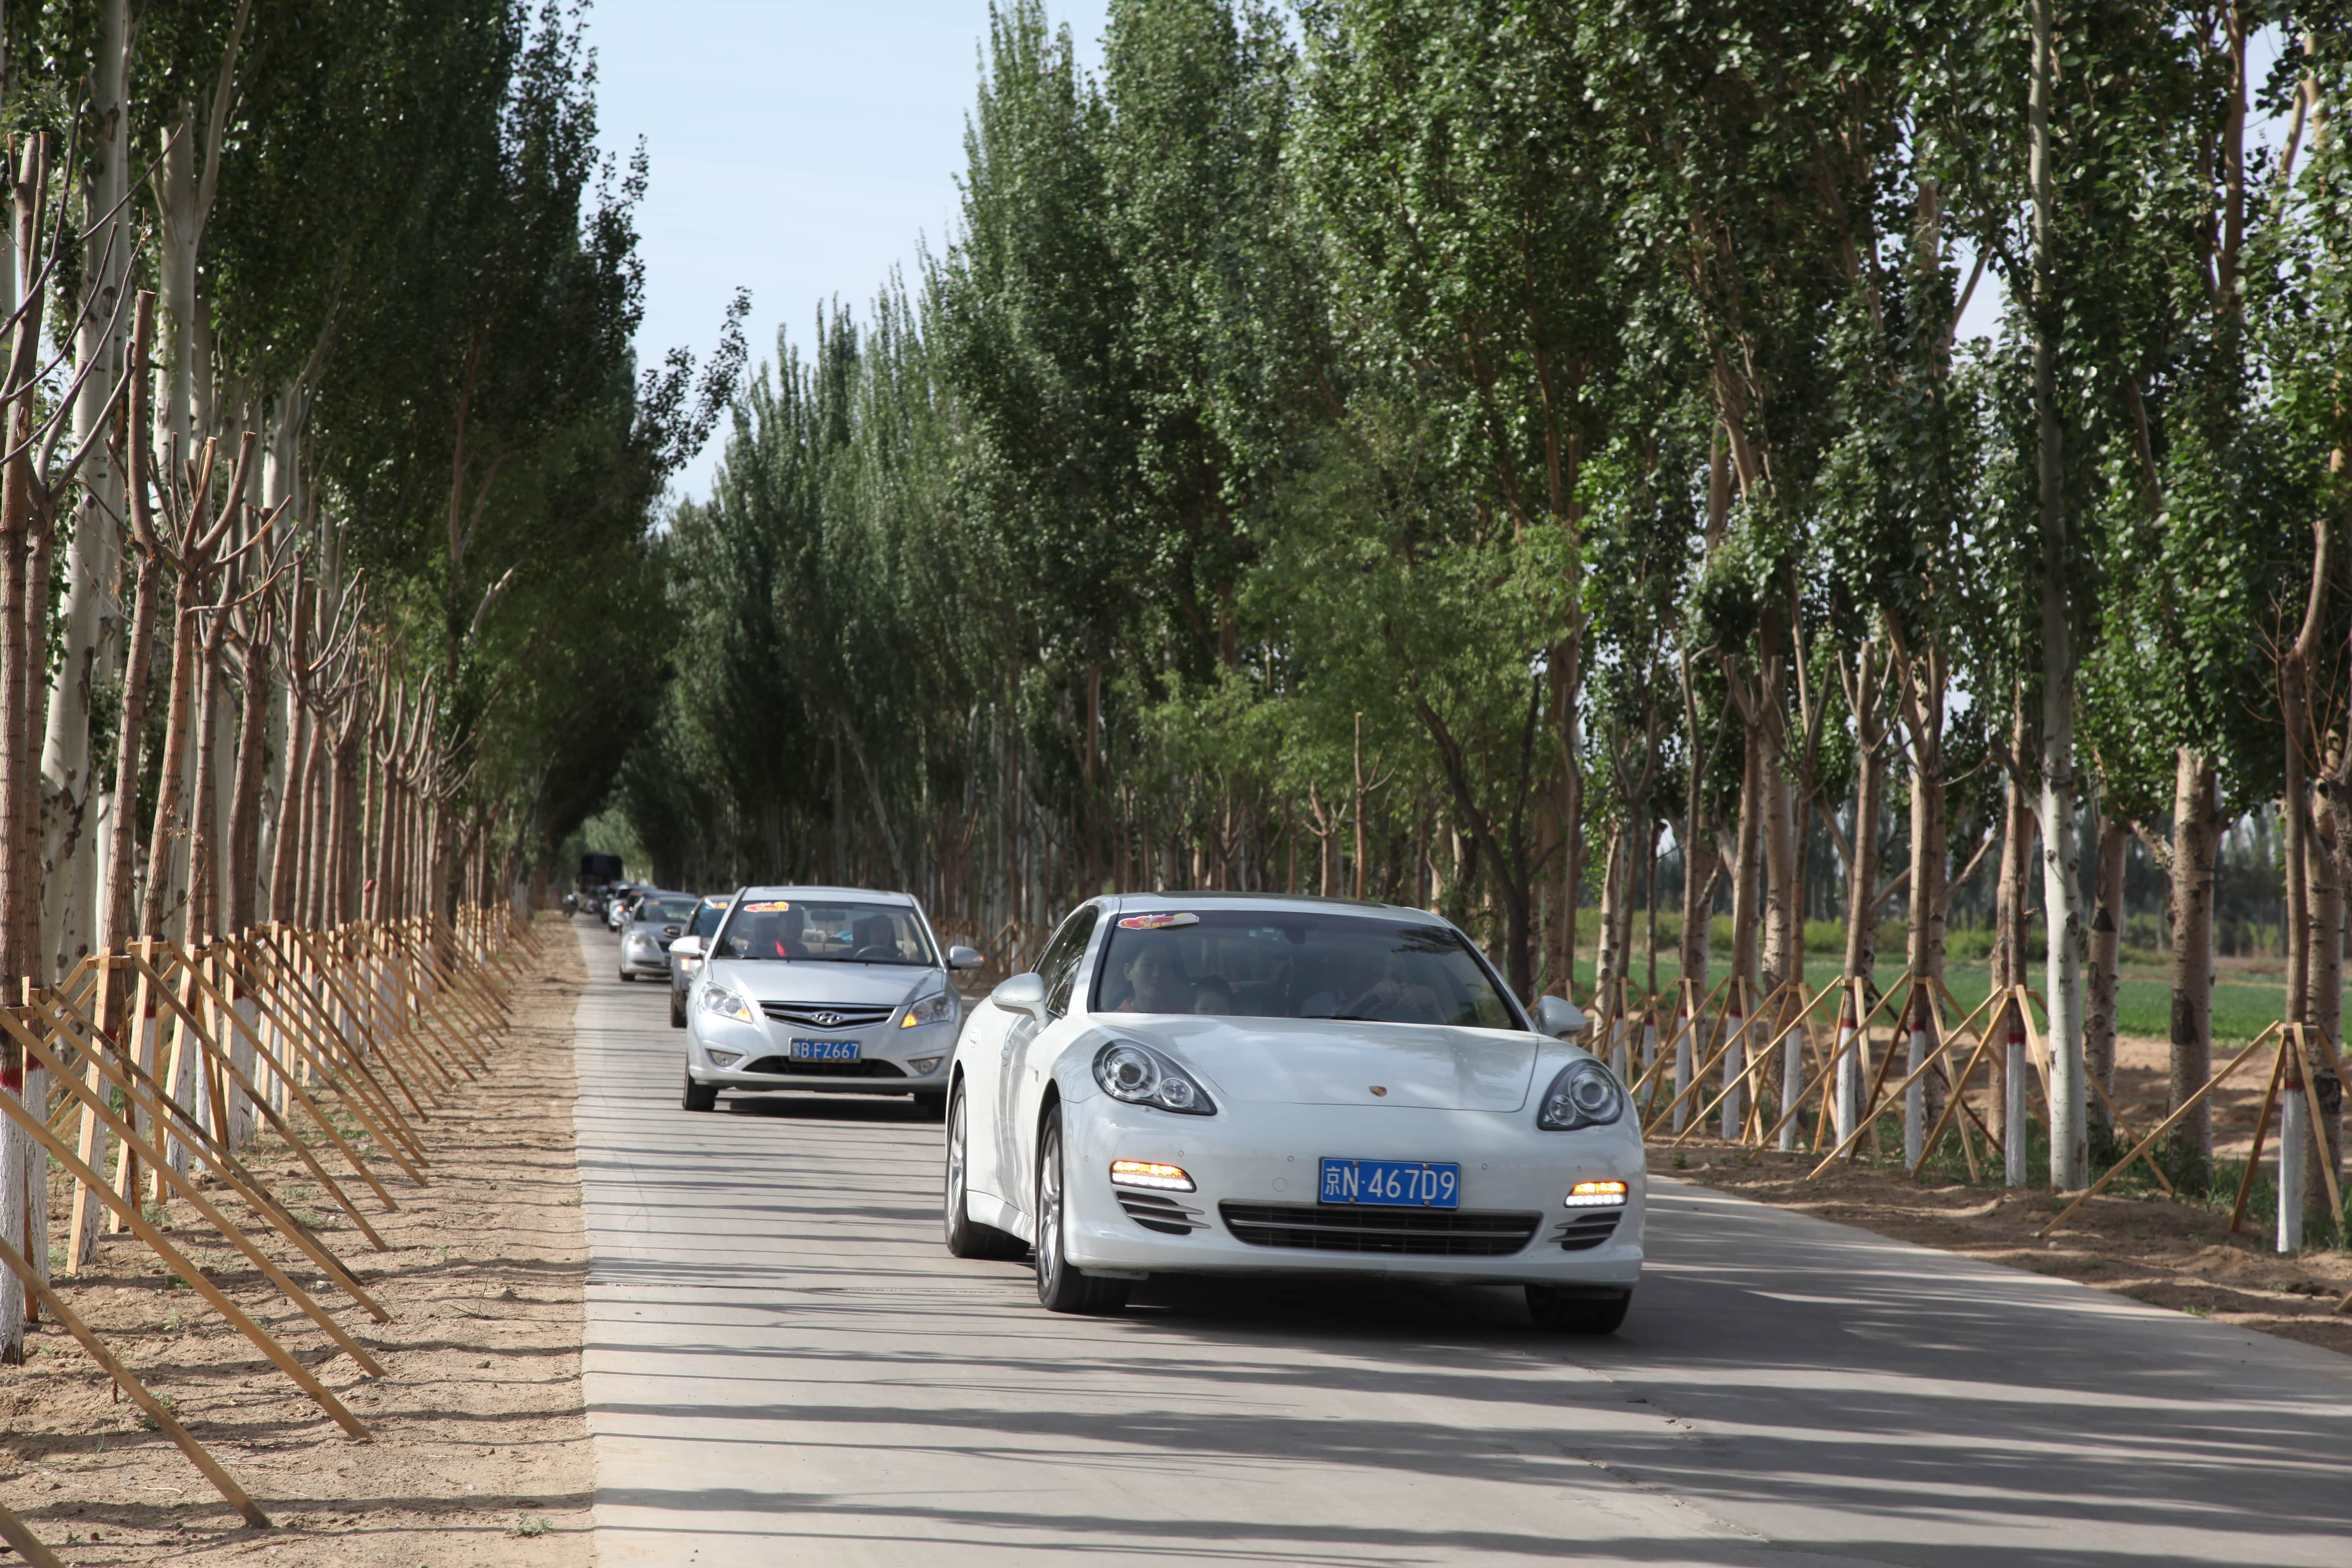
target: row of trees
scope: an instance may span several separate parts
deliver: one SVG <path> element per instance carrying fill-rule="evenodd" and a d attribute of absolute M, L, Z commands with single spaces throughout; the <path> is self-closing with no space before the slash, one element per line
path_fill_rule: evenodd
<path fill-rule="evenodd" d="M 94 949 L 153 935 L 195 942 L 270 920 L 310 926 L 411 916 L 510 890 L 607 789 L 619 760 L 608 725 L 631 721 L 611 625 L 657 613 L 659 586 L 647 545 L 654 503 L 740 378 L 733 317 L 707 372 L 682 353 L 641 375 L 633 358 L 641 283 L 632 215 L 646 175 L 596 153 L 592 66 L 568 12 L 509 0 L 71 0 L 0 13 L 0 131 L 5 155 L 0 288 L 0 979 L 51 984 Z M 0 1136 L 0 1194 L 24 1194 L 31 1145 L 14 1129 Z M 0 1052 L 0 1090 L 23 1088 L 19 1052 Z M 0 1221 L 22 1228 L 24 1205 L 0 1199 Z"/>
<path fill-rule="evenodd" d="M 1523 993 L 1567 987 L 1581 943 L 1615 989 L 1664 858 L 1682 891 L 1679 974 L 1801 979 L 1809 868 L 1832 846 L 1849 976 L 1940 975 L 1955 890 L 1994 879 L 1996 982 L 2038 981 L 2052 1007 L 2053 1179 L 2081 1185 L 2096 1136 L 2087 1080 L 2110 1074 L 2126 863 L 2153 862 L 2168 888 L 2176 1088 L 2208 1070 L 2216 845 L 2250 813 L 2274 823 L 2292 1014 L 2338 1039 L 2352 750 L 2347 747 L 2347 165 L 2336 123 L 2352 62 L 2352 16 L 2254 1 L 1808 5 L 1763 0 L 1308 0 L 1287 17 L 1247 0 L 1118 0 L 1094 77 L 1033 0 L 996 13 L 966 142 L 961 219 L 944 248 L 858 321 L 835 309 L 740 397 L 715 493 L 679 510 L 663 548 L 677 662 L 658 714 L 624 765 L 622 802 L 669 881 L 802 875 L 895 882 L 982 925 L 1039 920 L 1101 887 L 1242 886 L 1370 896 L 1440 908 L 1483 933 Z M 1997 331 L 1959 341 L 1971 301 L 2000 300 Z M 1887 915 L 1903 919 L 1906 952 L 1874 951 Z M 1730 913 L 1729 952 L 1709 950 L 1716 909 Z M 2026 952 L 2037 880 L 2044 945 Z"/>

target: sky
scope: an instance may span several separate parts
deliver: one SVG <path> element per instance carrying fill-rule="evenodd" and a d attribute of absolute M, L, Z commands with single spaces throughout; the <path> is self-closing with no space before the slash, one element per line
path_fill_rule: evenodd
<path fill-rule="evenodd" d="M 650 161 L 650 185 L 638 216 L 646 287 L 638 356 L 647 364 L 679 344 L 707 355 L 735 289 L 751 289 L 750 336 L 754 361 L 773 361 L 780 326 L 805 346 L 819 303 L 836 297 L 861 314 L 897 267 L 911 275 L 920 244 L 940 248 L 955 215 L 965 118 L 974 100 L 988 0 L 595 0 L 586 17 L 587 42 L 597 54 L 599 128 L 604 146 L 625 161 L 642 139 Z M 1048 15 L 1071 26 L 1082 63 L 1097 65 L 1108 0 L 1048 1 Z M 715 438 L 675 484 L 688 497 L 706 494 L 721 444 Z"/>

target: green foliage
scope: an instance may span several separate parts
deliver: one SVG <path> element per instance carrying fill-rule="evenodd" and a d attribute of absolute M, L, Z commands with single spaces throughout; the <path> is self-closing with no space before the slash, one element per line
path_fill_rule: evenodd
<path fill-rule="evenodd" d="M 1843 681 L 1861 645 L 1942 661 L 1951 700 L 1941 740 L 1954 852 L 1964 856 L 1999 813 L 2011 710 L 2038 712 L 2042 574 L 2024 197 L 2026 36 L 2014 6 L 1494 0 L 1311 0 L 1291 30 L 1248 0 L 1119 0 L 1093 79 L 1036 0 L 992 14 L 953 233 L 919 275 L 855 319 L 835 307 L 741 389 L 714 493 L 680 508 L 653 553 L 678 649 L 615 797 L 665 880 L 820 876 L 898 882 L 970 921 L 1040 920 L 1101 887 L 1214 885 L 1355 892 L 1443 908 L 1495 947 L 1519 988 L 1567 983 L 1566 930 L 1597 885 L 1605 844 L 1728 836 L 1751 723 L 1776 728 L 1808 875 L 1838 886 L 1859 750 Z M 2055 326 L 2067 531 L 2058 567 L 2084 663 L 2078 724 L 2090 785 L 2111 814 L 2160 828 L 2179 747 L 2214 757 L 2232 816 L 2277 788 L 2275 647 L 2302 608 L 2313 519 L 2343 510 L 2345 265 L 2341 139 L 2306 136 L 2292 179 L 2256 144 L 2232 208 L 2229 40 L 2207 11 L 2116 3 L 2073 10 L 2063 26 Z M 1916 724 L 1893 680 L 1881 707 L 1895 734 L 1876 842 L 1901 866 Z M 2347 86 L 2347 37 L 2334 22 L 2257 89 L 2276 110 L 2308 68 L 2325 96 Z M 2012 307 L 1991 336 L 1956 342 L 1963 300 L 2005 287 Z M 2126 1029 L 2163 1033 L 2158 982 L 2125 983 Z M 2347 604 L 2332 594 L 2321 686 L 2340 692 Z M 1811 921 L 1803 946 L 1824 962 L 1843 950 L 1837 921 Z M 1954 961 L 1982 959 L 1986 933 L 1954 931 Z M 2260 990 L 2220 999 L 2233 1029 Z"/>

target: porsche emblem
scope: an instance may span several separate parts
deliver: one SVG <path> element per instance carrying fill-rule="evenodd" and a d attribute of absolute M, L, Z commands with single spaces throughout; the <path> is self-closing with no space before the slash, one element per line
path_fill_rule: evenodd
<path fill-rule="evenodd" d="M 830 1028 L 838 1026 L 843 1021 L 842 1016 L 835 1012 L 827 1011 L 814 1014 L 814 1020 L 819 1026 Z"/>
<path fill-rule="evenodd" d="M 1370 1092 L 1376 1097 L 1385 1097 L 1388 1091 L 1384 1086 L 1370 1086 Z"/>

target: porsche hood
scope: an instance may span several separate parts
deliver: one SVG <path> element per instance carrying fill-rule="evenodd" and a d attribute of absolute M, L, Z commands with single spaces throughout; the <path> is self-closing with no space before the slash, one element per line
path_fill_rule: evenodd
<path fill-rule="evenodd" d="M 1315 1019 L 1150 1016 L 1129 1024 L 1109 1016 L 1097 1018 L 1102 1033 L 1112 1038 L 1129 1037 L 1160 1048 L 1202 1072 L 1222 1095 L 1265 1103 L 1370 1105 L 1510 1112 L 1526 1105 L 1541 1040 L 1534 1037 L 1504 1031 L 1431 1026 Z"/>

